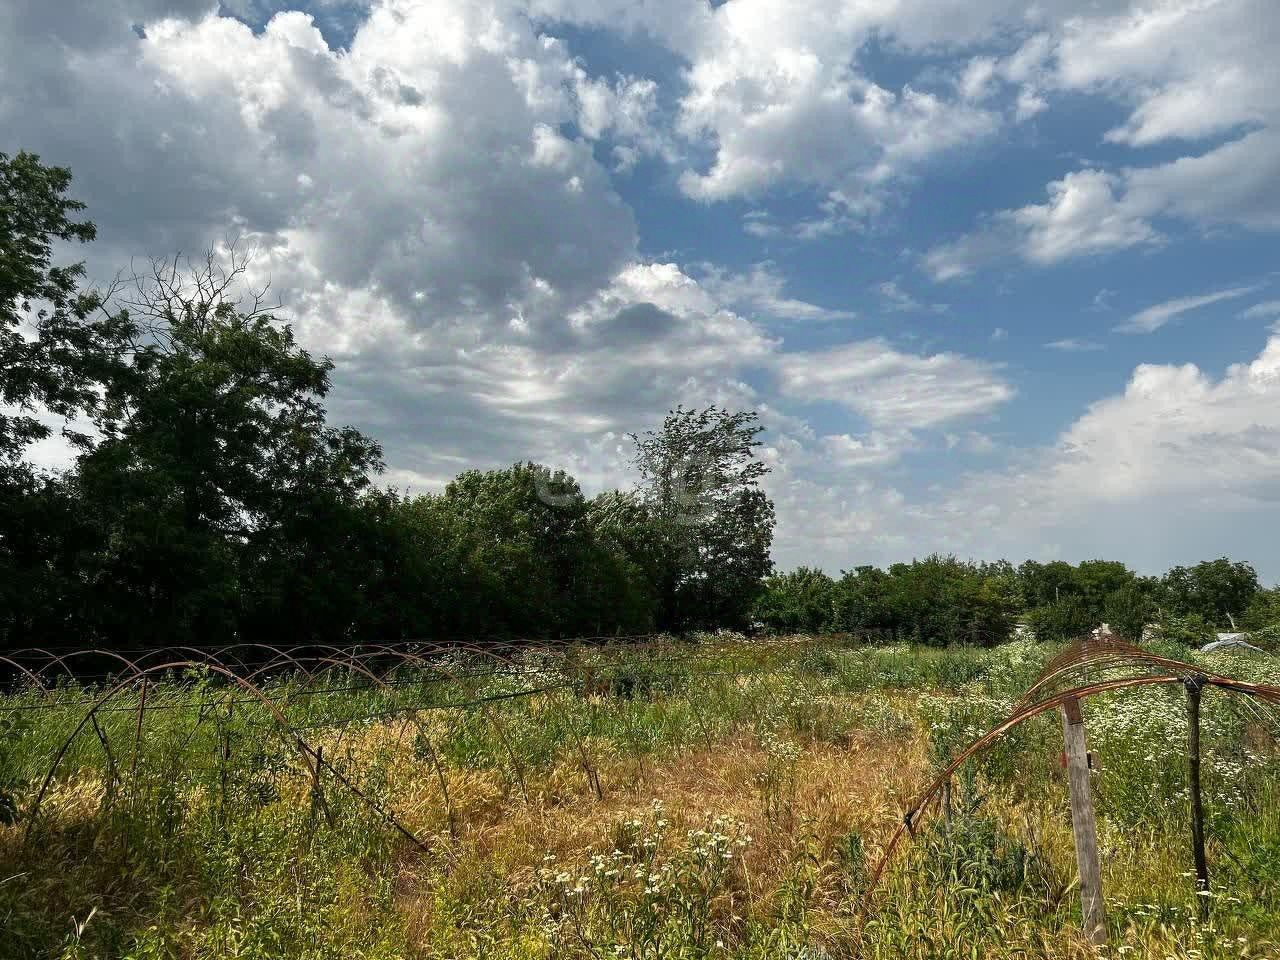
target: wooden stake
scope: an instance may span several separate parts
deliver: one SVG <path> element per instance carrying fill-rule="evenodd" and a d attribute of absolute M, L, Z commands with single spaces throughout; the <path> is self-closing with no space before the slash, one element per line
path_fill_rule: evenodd
<path fill-rule="evenodd" d="M 1200 677 L 1186 678 L 1188 731 L 1189 767 L 1189 785 L 1191 812 L 1192 846 L 1196 880 L 1196 893 L 1199 904 L 1199 914 L 1202 920 L 1208 920 L 1210 906 L 1208 870 L 1205 849 L 1205 838 L 1201 788 L 1200 705 L 1203 681 Z"/>
<path fill-rule="evenodd" d="M 1094 945 L 1105 945 L 1107 941 L 1105 906 L 1102 891 L 1095 816 L 1090 792 L 1088 759 L 1083 720 L 1078 699 L 1070 699 L 1063 703 L 1063 725 L 1073 831 L 1080 878 L 1083 927 L 1086 936 Z"/>

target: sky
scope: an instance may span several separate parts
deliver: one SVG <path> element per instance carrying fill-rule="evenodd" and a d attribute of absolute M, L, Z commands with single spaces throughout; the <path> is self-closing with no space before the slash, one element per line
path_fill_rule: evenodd
<path fill-rule="evenodd" d="M 384 443 L 389 485 L 435 491 L 457 472 L 532 459 L 574 472 L 588 493 L 633 482 L 628 433 L 653 428 L 675 404 L 758 409 L 776 514 L 775 562 L 841 570 L 944 552 L 979 559 L 1120 559 L 1146 574 L 1220 555 L 1252 561 L 1269 583 L 1280 571 L 1280 4 L 1270 0 L 573 0 L 9 0 L 0 7 L 0 151 L 29 150 L 71 170 L 100 237 L 83 255 L 97 283 L 146 258 L 237 243 L 254 254 L 249 280 L 270 285 L 304 345 L 336 361 L 330 419 L 358 426 Z M 34 452 L 55 467 L 64 453 L 48 445 Z"/>

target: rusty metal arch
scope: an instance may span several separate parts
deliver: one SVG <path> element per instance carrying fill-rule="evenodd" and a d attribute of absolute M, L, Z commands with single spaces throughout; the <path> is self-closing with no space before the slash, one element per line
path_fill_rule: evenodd
<path fill-rule="evenodd" d="M 1114 640 L 1075 642 L 1051 661 L 1037 680 L 1024 694 L 1011 714 L 979 737 L 953 758 L 947 766 L 916 798 L 904 813 L 902 821 L 891 836 L 867 884 L 868 900 L 904 835 L 913 834 L 920 817 L 940 797 L 944 786 L 967 760 L 984 751 L 1011 730 L 1030 719 L 1061 707 L 1069 700 L 1079 700 L 1116 690 L 1158 685 L 1185 684 L 1190 680 L 1229 691 L 1280 709 L 1280 687 L 1237 680 L 1204 669 L 1196 665 L 1159 656 Z M 1034 700 L 1034 695 L 1075 670 L 1120 668 L 1125 666 L 1138 666 L 1166 671 L 1139 676 L 1104 680 L 1076 686 Z"/>

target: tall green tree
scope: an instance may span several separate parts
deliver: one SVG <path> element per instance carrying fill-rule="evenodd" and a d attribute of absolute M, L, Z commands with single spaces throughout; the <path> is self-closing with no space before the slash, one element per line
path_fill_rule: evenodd
<path fill-rule="evenodd" d="M 843 571 L 833 590 L 833 629 L 845 632 L 871 631 L 886 636 L 894 635 L 901 626 L 890 589 L 890 575 L 880 568 L 870 565 L 861 565 L 850 571 Z"/>
<path fill-rule="evenodd" d="M 1037 607 L 1030 611 L 1027 618 L 1038 640 L 1050 643 L 1062 643 L 1086 637 L 1102 621 L 1081 595 L 1073 592 L 1059 596 L 1056 600 Z"/>
<path fill-rule="evenodd" d="M 620 543 L 602 526 L 601 506 L 585 499 L 576 480 L 565 472 L 533 463 L 521 463 L 504 470 L 464 472 L 448 484 L 442 494 L 419 497 L 407 507 L 413 525 L 432 544 L 433 558 L 428 561 L 431 595 L 421 606 L 420 634 L 429 635 L 556 637 L 645 632 L 652 625 L 652 604 L 642 571 L 625 553 Z"/>
<path fill-rule="evenodd" d="M 887 571 L 866 565 L 844 574 L 834 589 L 832 624 L 838 629 L 853 632 L 866 632 L 889 639 L 918 642 L 933 645 L 993 645 L 1005 641 L 1011 632 L 1019 603 L 1016 575 L 1007 563 L 977 564 L 964 562 L 952 556 L 933 555 L 925 558 L 891 565 Z"/>
<path fill-rule="evenodd" d="M 102 383 L 116 372 L 119 349 L 125 337 L 125 326 L 109 312 L 100 310 L 101 298 L 78 290 L 85 270 L 82 262 L 53 265 L 55 242 L 89 242 L 97 235 L 94 223 L 73 218 L 85 205 L 67 196 L 72 177 L 68 169 L 43 165 L 37 156 L 22 151 L 13 158 L 0 152 L 0 403 L 14 412 L 0 411 L 0 469 L 14 469 L 26 445 L 49 436 L 53 429 L 38 416 L 43 411 L 68 421 L 97 407 Z M 68 431 L 73 441 L 87 442 L 84 433 Z"/>
<path fill-rule="evenodd" d="M 155 265 L 150 277 L 136 279 L 134 297 L 114 305 L 117 322 L 130 332 L 126 366 L 110 383 L 95 421 L 102 439 L 80 458 L 78 483 L 82 494 L 100 516 L 111 545 L 92 574 L 108 618 L 102 629 L 117 635 L 131 628 L 138 641 L 201 642 L 233 634 L 240 615 L 244 574 L 278 554 L 304 582 L 325 559 L 322 540 L 337 511 L 349 510 L 382 464 L 378 444 L 351 428 L 328 426 L 323 400 L 329 389 L 332 363 L 300 349 L 289 326 L 264 309 L 261 296 L 242 301 L 237 295 L 247 262 L 233 253 L 228 268 L 212 255 L 185 273 L 176 262 Z"/>
<path fill-rule="evenodd" d="M 24 458 L 27 446 L 52 434 L 51 420 L 81 421 L 63 428 L 67 437 L 84 449 L 90 445 L 83 418 L 98 409 L 104 385 L 117 375 L 125 330 L 117 318 L 101 309 L 101 298 L 78 289 L 84 274 L 83 263 L 54 264 L 55 244 L 88 242 L 96 236 L 93 223 L 75 218 L 85 205 L 68 196 L 72 177 L 67 169 L 43 165 L 37 156 L 24 152 L 12 157 L 0 152 L 0 647 L 83 639 L 86 608 L 80 560 L 98 547 L 98 533 L 70 481 L 35 470 Z"/>
<path fill-rule="evenodd" d="M 640 494 L 647 511 L 648 549 L 643 559 L 654 582 L 658 600 L 658 625 L 665 629 L 745 625 L 763 579 L 772 569 L 770 550 L 775 519 L 773 504 L 759 484 L 769 467 L 755 456 L 762 428 L 754 411 L 731 412 L 712 405 L 698 411 L 679 407 L 669 413 L 660 429 L 631 437 L 636 444 L 635 463 L 641 478 Z"/>
<path fill-rule="evenodd" d="M 1260 587 L 1256 571 L 1249 563 L 1234 562 L 1225 557 L 1201 562 L 1192 567 L 1178 566 L 1169 570 L 1161 581 L 1163 600 L 1173 614 L 1183 616 L 1199 616 L 1212 625 L 1227 628 L 1244 616 Z"/>
<path fill-rule="evenodd" d="M 1259 590 L 1251 600 L 1249 606 L 1240 621 L 1240 626 L 1251 631 L 1280 626 L 1280 587 L 1273 587 L 1269 589 Z"/>

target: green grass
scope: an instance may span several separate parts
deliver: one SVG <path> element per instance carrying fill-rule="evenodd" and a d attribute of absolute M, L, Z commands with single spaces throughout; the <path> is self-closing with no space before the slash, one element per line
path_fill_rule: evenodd
<path fill-rule="evenodd" d="M 1052 653 L 1025 641 L 992 650 L 847 647 L 839 637 L 766 644 L 704 643 L 527 654 L 499 672 L 478 657 L 396 671 L 380 689 L 345 671 L 275 677 L 261 686 L 274 709 L 210 673 L 156 679 L 144 692 L 135 684 L 118 692 L 85 724 L 87 707 L 108 691 L 65 684 L 51 692 L 15 691 L 0 701 L 0 838 L 0 957 L 600 958 L 1092 957 L 1082 941 L 1057 718 L 1029 721 L 968 768 L 956 784 L 951 820 L 928 820 L 869 897 L 866 878 L 908 802 L 946 760 L 1006 712 Z M 1184 712 L 1173 691 L 1142 689 L 1094 699 L 1087 706 L 1113 955 L 1199 958 L 1280 956 L 1280 761 L 1274 732 L 1226 694 L 1204 695 L 1205 793 L 1214 897 L 1211 923 L 1197 921 L 1188 846 Z M 1280 681 L 1270 660 L 1216 657 L 1212 669 L 1248 679 Z M 297 734 L 324 757 L 318 784 L 294 738 Z M 32 805 L 64 744 L 37 817 Z"/>

